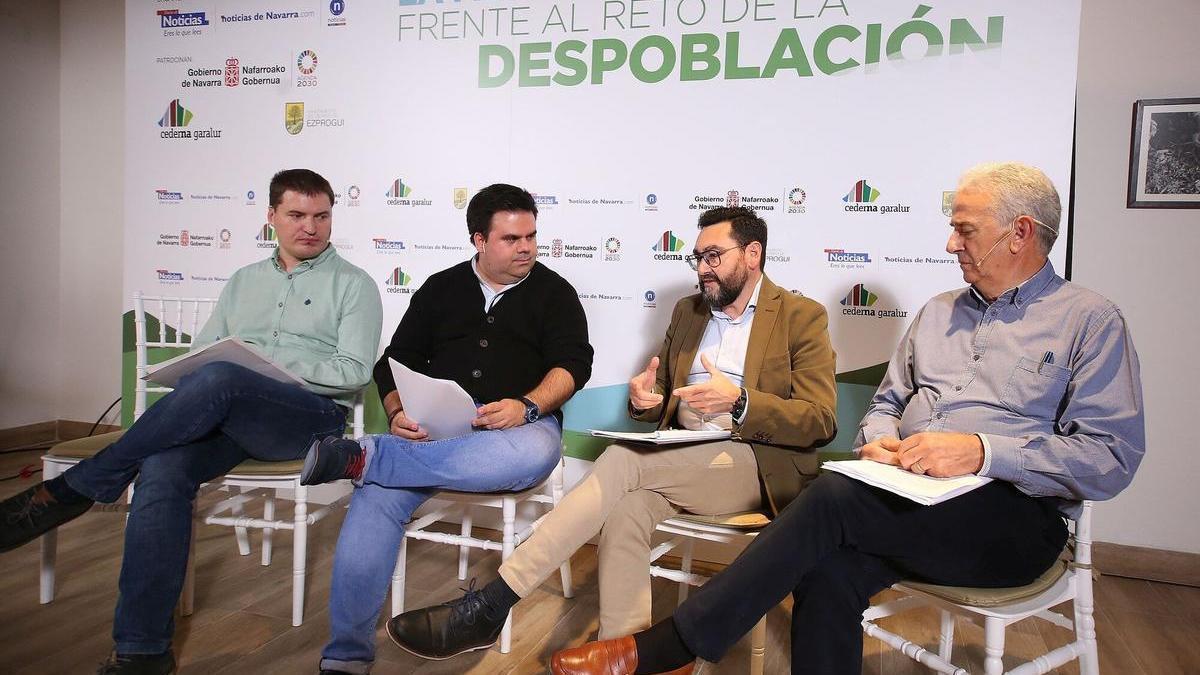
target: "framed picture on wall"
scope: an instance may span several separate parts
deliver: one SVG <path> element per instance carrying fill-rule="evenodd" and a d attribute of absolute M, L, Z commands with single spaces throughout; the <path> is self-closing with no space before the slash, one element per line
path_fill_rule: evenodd
<path fill-rule="evenodd" d="M 1144 99 L 1134 102 L 1127 207 L 1134 208 L 1200 208 L 1200 98 L 1181 98 L 1177 99 Z"/>

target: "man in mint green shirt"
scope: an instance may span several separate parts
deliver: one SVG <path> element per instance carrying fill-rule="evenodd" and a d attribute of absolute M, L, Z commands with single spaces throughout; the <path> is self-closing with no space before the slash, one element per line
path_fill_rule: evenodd
<path fill-rule="evenodd" d="M 192 524 L 192 502 L 199 485 L 222 475 L 246 459 L 281 461 L 301 458 L 315 438 L 342 434 L 351 400 L 368 383 L 382 328 L 382 308 L 378 289 L 367 273 L 341 258 L 330 244 L 333 192 L 327 180 L 306 168 L 278 172 L 271 181 L 268 217 L 277 234 L 278 246 L 270 258 L 237 270 L 224 289 L 210 319 L 196 337 L 195 348 L 232 335 L 260 348 L 267 356 L 304 381 L 304 386 L 282 383 L 228 362 L 209 363 L 183 378 L 177 388 L 148 409 L 118 441 L 60 475 L 1 503 L 0 551 L 12 549 L 85 512 L 95 502 L 114 502 L 136 476 L 134 499 L 130 508 L 113 633 L 116 650 L 102 672 L 117 675 L 173 673 L 173 610 L 183 584 Z"/>

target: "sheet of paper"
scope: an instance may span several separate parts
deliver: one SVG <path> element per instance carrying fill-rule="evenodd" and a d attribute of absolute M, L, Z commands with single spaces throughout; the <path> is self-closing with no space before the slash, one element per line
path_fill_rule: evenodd
<path fill-rule="evenodd" d="M 143 379 L 170 387 L 176 387 L 182 377 L 209 363 L 220 362 L 229 362 L 239 365 L 277 381 L 305 386 L 304 381 L 270 359 L 256 347 L 236 337 L 227 337 L 202 348 L 149 367 Z"/>
<path fill-rule="evenodd" d="M 659 444 L 674 444 L 727 439 L 731 437 L 730 431 L 722 429 L 714 430 L 695 430 L 672 429 L 649 432 L 620 432 L 590 429 L 589 431 L 593 436 L 617 439 L 633 442 Z"/>
<path fill-rule="evenodd" d="M 389 363 L 394 380 L 407 417 L 417 422 L 428 432 L 430 440 L 438 440 L 465 435 L 475 430 L 470 424 L 477 416 L 477 409 L 471 396 L 457 383 L 451 380 L 435 379 L 419 373 L 390 358 Z"/>
<path fill-rule="evenodd" d="M 939 478 L 916 474 L 897 466 L 884 464 L 868 460 L 824 461 L 822 468 L 843 474 L 866 483 L 889 491 L 925 505 L 937 504 L 975 489 L 990 482 L 990 478 L 970 475 L 947 478 Z"/>

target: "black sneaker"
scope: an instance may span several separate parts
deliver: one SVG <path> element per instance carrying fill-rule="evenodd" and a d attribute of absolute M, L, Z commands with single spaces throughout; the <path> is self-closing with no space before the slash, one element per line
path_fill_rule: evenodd
<path fill-rule="evenodd" d="M 328 436 L 313 443 L 306 455 L 301 475 L 301 485 L 316 485 L 343 479 L 360 480 L 365 466 L 366 452 L 356 441 L 334 436 Z"/>
<path fill-rule="evenodd" d="M 389 620 L 386 625 L 388 635 L 398 646 L 419 657 L 434 660 L 444 660 L 466 652 L 490 648 L 495 644 L 503 628 L 507 615 L 492 608 L 480 592 L 474 590 L 475 583 L 473 578 L 463 598 L 436 606 L 406 612 Z"/>
<path fill-rule="evenodd" d="M 169 675 L 175 672 L 175 662 L 172 652 L 169 650 L 161 654 L 144 654 L 122 655 L 113 653 L 97 672 L 97 675 Z"/>
<path fill-rule="evenodd" d="M 59 526 L 81 515 L 89 509 L 94 502 L 86 500 L 70 503 L 59 502 L 51 497 L 47 501 L 35 500 L 35 496 L 44 485 L 40 483 L 0 503 L 0 552 L 9 551 L 33 540 L 50 530 Z"/>

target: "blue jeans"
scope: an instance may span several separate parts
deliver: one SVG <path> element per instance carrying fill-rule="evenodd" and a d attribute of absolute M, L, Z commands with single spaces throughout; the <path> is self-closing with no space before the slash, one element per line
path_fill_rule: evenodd
<path fill-rule="evenodd" d="M 303 456 L 316 437 L 342 434 L 346 414 L 333 401 L 290 384 L 281 383 L 236 365 L 220 362 L 204 366 L 181 380 L 178 387 L 149 408 L 118 441 L 66 471 L 63 478 L 72 489 L 94 500 L 107 503 L 117 500 L 136 475 L 135 492 L 126 526 L 124 553 L 113 632 L 118 654 L 161 653 L 170 648 L 173 631 L 173 611 L 184 581 L 192 524 L 193 501 L 200 484 L 220 476 L 248 458 L 270 461 L 292 460 Z"/>
<path fill-rule="evenodd" d="M 460 437 L 438 441 L 412 442 L 391 435 L 369 436 L 360 441 L 371 453 L 361 488 L 356 489 L 335 550 L 330 602 L 331 640 L 323 649 L 321 667 L 366 674 L 374 661 L 376 625 L 386 597 L 406 525 L 417 508 L 440 489 L 475 492 L 518 491 L 538 485 L 553 471 L 561 456 L 561 428 L 555 417 L 547 416 L 533 424 L 500 431 L 477 431 Z"/>

